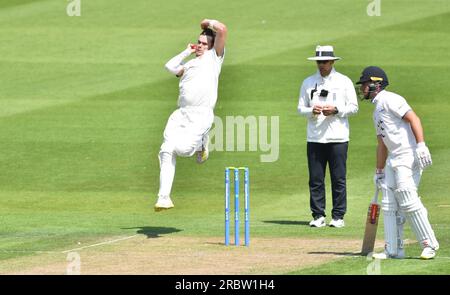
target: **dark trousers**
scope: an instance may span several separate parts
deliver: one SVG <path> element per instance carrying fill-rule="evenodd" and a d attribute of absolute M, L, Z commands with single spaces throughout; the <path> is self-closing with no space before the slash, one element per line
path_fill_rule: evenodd
<path fill-rule="evenodd" d="M 332 201 L 333 205 L 332 214 L 332 219 L 343 219 L 346 212 L 346 165 L 348 146 L 348 142 L 340 143 L 319 143 L 307 142 L 307 151 L 309 174 L 310 204 L 311 211 L 314 218 L 321 216 L 326 216 L 325 211 L 326 202 L 325 183 L 325 174 L 327 163 L 329 164 L 330 175 L 332 186 Z"/>

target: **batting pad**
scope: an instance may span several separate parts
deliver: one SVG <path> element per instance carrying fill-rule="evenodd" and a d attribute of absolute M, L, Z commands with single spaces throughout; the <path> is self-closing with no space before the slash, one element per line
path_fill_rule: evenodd
<path fill-rule="evenodd" d="M 382 192 L 383 196 L 382 200 L 381 207 L 383 211 L 392 211 L 394 212 L 398 211 L 398 206 L 394 191 L 390 188 L 386 186 L 382 186 Z"/>
<path fill-rule="evenodd" d="M 398 243 L 397 245 L 398 249 L 403 249 L 404 247 L 403 234 L 404 224 L 406 221 L 406 217 L 401 212 L 397 211 L 396 217 L 397 227 L 397 235 Z"/>
<path fill-rule="evenodd" d="M 397 218 L 396 211 L 392 211 L 388 210 L 390 211 L 383 211 L 384 219 L 384 225 L 385 245 L 385 249 L 390 256 L 397 256 L 398 243 L 397 232 Z"/>
<path fill-rule="evenodd" d="M 426 208 L 423 205 L 417 194 L 417 190 L 412 190 L 398 189 L 396 193 L 400 208 L 401 208 L 407 219 L 411 225 L 413 231 L 417 239 L 421 244 L 423 248 L 429 246 L 437 250 L 440 247 L 434 233 L 429 222 Z"/>

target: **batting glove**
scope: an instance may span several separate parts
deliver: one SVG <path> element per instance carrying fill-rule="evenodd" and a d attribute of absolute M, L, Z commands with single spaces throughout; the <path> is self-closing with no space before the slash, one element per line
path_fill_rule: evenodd
<path fill-rule="evenodd" d="M 382 184 L 384 184 L 385 178 L 385 174 L 383 169 L 376 169 L 376 171 L 374 177 L 374 182 L 375 186 L 379 188 L 380 189 L 382 188 Z"/>
<path fill-rule="evenodd" d="M 425 142 L 421 142 L 417 144 L 416 151 L 416 157 L 418 161 L 419 165 L 421 169 L 425 169 L 427 167 L 432 165 L 432 161 L 430 152 L 428 148 L 425 144 Z"/>

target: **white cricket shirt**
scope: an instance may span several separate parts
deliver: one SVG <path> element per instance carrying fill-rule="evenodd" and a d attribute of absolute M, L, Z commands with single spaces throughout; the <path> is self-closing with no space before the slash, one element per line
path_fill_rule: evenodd
<path fill-rule="evenodd" d="M 407 112 L 411 110 L 411 108 L 403 97 L 392 92 L 383 90 L 371 101 L 375 106 L 373 117 L 377 135 L 380 135 L 390 154 L 394 156 L 407 153 L 411 153 L 416 146 L 416 140 L 409 123 L 402 119 Z"/>
<path fill-rule="evenodd" d="M 321 77 L 319 70 L 313 75 L 305 79 L 301 87 L 298 106 L 298 111 L 301 115 L 306 116 L 308 120 L 307 129 L 307 141 L 319 143 L 345 142 L 349 141 L 349 127 L 348 116 L 357 113 L 358 109 L 358 105 L 356 92 L 352 82 L 347 76 L 339 73 L 333 68 L 328 77 Z M 323 114 L 315 115 L 311 112 L 315 104 L 321 105 L 330 104 L 336 106 L 339 112 L 335 115 L 325 116 Z M 319 96 L 322 90 L 328 90 L 328 96 Z"/>
<path fill-rule="evenodd" d="M 218 81 L 224 57 L 218 57 L 214 48 L 206 51 L 202 56 L 193 59 L 184 64 L 184 72 L 179 83 L 179 92 L 178 107 L 198 106 L 214 109 L 217 99 L 218 85 Z"/>

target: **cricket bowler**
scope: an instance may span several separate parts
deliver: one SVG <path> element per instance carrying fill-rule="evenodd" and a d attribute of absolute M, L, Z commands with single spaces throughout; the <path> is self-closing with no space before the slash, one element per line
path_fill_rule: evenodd
<path fill-rule="evenodd" d="M 214 109 L 217 99 L 218 83 L 225 52 L 225 44 L 227 36 L 227 29 L 224 24 L 216 20 L 204 19 L 200 24 L 202 31 L 198 38 L 197 44 L 189 44 L 185 50 L 167 62 L 165 66 L 168 71 L 180 78 L 179 87 L 178 108 L 170 115 L 163 134 L 164 139 L 159 152 L 160 172 L 160 183 L 158 199 L 155 205 L 155 212 L 175 207 L 170 196 L 175 173 L 176 157 L 192 157 L 197 151 L 197 162 L 202 163 L 207 160 L 209 155 L 208 148 L 208 133 L 214 121 Z M 194 53 L 195 57 L 186 62 L 183 62 Z"/>
<path fill-rule="evenodd" d="M 431 156 L 428 148 L 425 143 L 421 121 L 403 97 L 392 92 L 385 90 L 389 83 L 386 73 L 379 67 L 370 66 L 364 69 L 357 84 L 361 84 L 360 90 L 365 99 L 370 99 L 375 108 L 373 116 L 378 142 L 376 153 L 376 171 L 374 177 L 374 183 L 382 190 L 383 194 L 381 207 L 384 217 L 385 249 L 383 253 L 373 254 L 373 258 L 381 259 L 394 258 L 404 258 L 405 254 L 403 246 L 403 226 L 406 217 L 415 235 L 423 250 L 420 257 L 424 259 L 431 259 L 435 257 L 439 244 L 428 219 L 427 211 L 418 195 L 418 189 L 422 172 L 426 168 L 432 164 Z"/>

